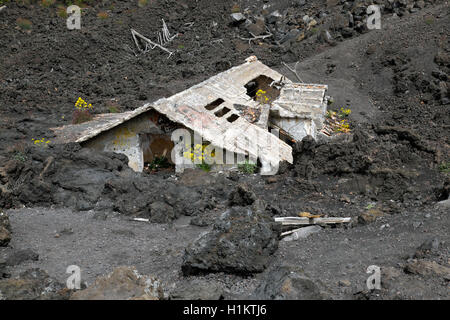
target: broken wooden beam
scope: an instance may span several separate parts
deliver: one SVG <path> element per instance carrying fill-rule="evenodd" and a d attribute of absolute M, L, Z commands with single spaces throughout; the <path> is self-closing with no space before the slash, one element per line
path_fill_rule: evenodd
<path fill-rule="evenodd" d="M 342 218 L 338 217 L 317 218 L 299 217 L 278 217 L 274 219 L 276 220 L 274 221 L 279 222 L 283 225 L 300 225 L 323 224 L 328 224 L 349 223 L 352 219 L 349 217 Z"/>

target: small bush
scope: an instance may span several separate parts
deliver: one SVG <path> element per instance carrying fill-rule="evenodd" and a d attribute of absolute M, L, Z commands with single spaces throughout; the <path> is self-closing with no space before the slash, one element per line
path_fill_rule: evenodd
<path fill-rule="evenodd" d="M 150 164 L 149 162 L 148 168 L 152 171 L 157 170 L 163 168 L 168 168 L 171 166 L 168 160 L 165 156 L 161 156 L 161 157 L 156 156 Z"/>
<path fill-rule="evenodd" d="M 346 109 L 342 107 L 341 108 L 339 112 L 339 115 L 342 119 L 342 117 L 346 117 L 350 115 L 351 113 L 351 109 L 348 108 Z"/>
<path fill-rule="evenodd" d="M 34 145 L 42 147 L 47 147 L 50 142 L 50 140 L 46 140 L 45 138 L 40 138 L 42 139 L 32 139 Z"/>
<path fill-rule="evenodd" d="M 49 7 L 55 4 L 56 0 L 42 0 L 41 2 L 41 6 L 49 8 L 47 7 Z"/>
<path fill-rule="evenodd" d="M 16 21 L 18 26 L 22 29 L 25 30 L 31 30 L 32 26 L 32 22 L 30 20 L 22 18 L 18 18 Z"/>
<path fill-rule="evenodd" d="M 430 16 L 425 17 L 425 20 L 424 20 L 427 25 L 430 25 L 434 23 L 434 18 Z"/>
<path fill-rule="evenodd" d="M 119 107 L 115 106 L 110 106 L 108 107 L 109 113 L 120 113 L 120 111 Z"/>
<path fill-rule="evenodd" d="M 246 159 L 245 163 L 241 164 L 238 165 L 238 169 L 242 172 L 248 174 L 252 174 L 256 172 L 257 165 L 254 163 L 252 163 L 247 160 Z"/>
<path fill-rule="evenodd" d="M 79 124 L 92 120 L 93 116 L 91 114 L 88 109 L 82 110 L 78 109 L 74 111 L 72 117 L 72 124 Z"/>
<path fill-rule="evenodd" d="M 450 173 L 450 162 L 444 162 L 439 166 L 439 170 L 443 173 Z"/>
<path fill-rule="evenodd" d="M 241 8 L 240 8 L 239 4 L 234 4 L 231 9 L 232 14 L 233 13 L 237 13 L 241 12 Z"/>
<path fill-rule="evenodd" d="M 204 163 L 198 164 L 196 164 L 196 167 L 203 170 L 203 171 L 207 172 L 211 171 L 211 166 L 209 164 L 202 162 Z"/>
<path fill-rule="evenodd" d="M 109 113 L 119 113 L 121 112 L 120 105 L 115 101 L 111 100 L 106 103 L 106 107 L 108 108 Z"/>
<path fill-rule="evenodd" d="M 109 16 L 107 12 L 101 11 L 103 12 L 99 12 L 97 15 L 98 18 L 103 19 L 107 19 Z"/>
<path fill-rule="evenodd" d="M 142 8 L 143 7 L 147 5 L 148 4 L 148 0 L 138 0 L 138 6 Z"/>
<path fill-rule="evenodd" d="M 19 151 L 14 155 L 14 159 L 21 162 L 25 162 L 27 160 L 27 156 L 23 153 Z"/>
<path fill-rule="evenodd" d="M 59 5 L 61 6 L 58 6 L 57 10 L 57 14 L 58 16 L 64 18 L 65 20 L 68 16 L 66 7 Z"/>

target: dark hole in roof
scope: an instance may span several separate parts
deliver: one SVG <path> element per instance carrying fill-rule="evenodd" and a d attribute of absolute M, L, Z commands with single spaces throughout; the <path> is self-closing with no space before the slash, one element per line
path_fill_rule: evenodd
<path fill-rule="evenodd" d="M 227 118 L 227 121 L 231 123 L 235 121 L 239 118 L 239 116 L 235 114 L 232 114 L 231 116 Z"/>
<path fill-rule="evenodd" d="M 217 106 L 221 105 L 224 101 L 224 100 L 220 98 L 218 99 L 217 99 L 205 106 L 205 110 L 206 109 L 210 111 L 214 110 Z"/>
<path fill-rule="evenodd" d="M 216 112 L 215 111 L 215 115 L 218 117 L 221 117 L 225 115 L 226 114 L 231 111 L 229 108 L 225 107 L 220 110 Z"/>

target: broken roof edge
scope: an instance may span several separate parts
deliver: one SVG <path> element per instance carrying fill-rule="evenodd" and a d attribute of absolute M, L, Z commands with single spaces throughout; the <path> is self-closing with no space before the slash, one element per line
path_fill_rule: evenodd
<path fill-rule="evenodd" d="M 74 139 L 66 138 L 65 140 L 63 136 L 55 141 L 62 143 L 72 142 L 81 143 L 91 139 L 101 134 L 102 133 L 114 128 L 123 123 L 138 116 L 143 113 L 150 110 L 152 106 L 151 103 L 147 103 L 142 106 L 131 111 L 120 113 L 120 117 L 117 117 L 117 119 L 110 120 L 104 124 L 97 127 L 93 126 L 94 129 L 85 134 L 80 137 Z M 102 118 L 106 118 L 110 114 L 106 113 L 95 115 L 93 119 L 86 123 L 90 123 L 101 122 Z M 52 128 L 49 129 L 55 132 L 62 131 L 68 128 L 83 125 L 81 124 L 71 124 L 60 127 Z"/>

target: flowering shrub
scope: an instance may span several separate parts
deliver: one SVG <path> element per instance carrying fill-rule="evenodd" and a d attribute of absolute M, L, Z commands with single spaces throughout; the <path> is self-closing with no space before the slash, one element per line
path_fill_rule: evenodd
<path fill-rule="evenodd" d="M 92 109 L 92 104 L 87 104 L 89 103 L 85 102 L 80 96 L 75 104 L 76 109 L 73 113 L 72 118 L 72 124 L 79 124 L 92 120 L 92 116 L 89 111 L 89 109 Z"/>
<path fill-rule="evenodd" d="M 336 129 L 338 132 L 341 132 L 345 133 L 350 132 L 350 127 L 348 121 L 344 119 L 345 120 L 341 120 L 337 126 Z"/>
<path fill-rule="evenodd" d="M 193 148 L 187 144 L 186 147 L 188 150 L 183 153 L 183 156 L 188 159 L 189 159 L 194 163 L 195 163 L 197 167 L 204 170 L 205 171 L 210 171 L 211 167 L 208 162 L 212 162 L 215 156 L 214 150 L 209 153 L 207 149 L 208 145 L 206 144 L 198 144 Z"/>
<path fill-rule="evenodd" d="M 44 139 L 46 138 L 43 138 L 39 139 L 32 139 L 32 140 L 34 144 L 34 145 L 41 146 L 45 146 L 49 144 L 50 142 L 51 141 Z"/>
<path fill-rule="evenodd" d="M 256 101 L 257 101 L 261 103 L 266 103 L 270 100 L 269 99 L 266 95 L 267 92 L 261 89 L 259 89 L 256 93 Z"/>
<path fill-rule="evenodd" d="M 76 109 L 81 110 L 92 109 L 92 104 L 87 104 L 80 96 L 75 104 Z"/>
<path fill-rule="evenodd" d="M 341 107 L 341 108 L 339 113 L 340 117 L 345 117 L 350 115 L 351 113 L 351 109 L 347 108 L 349 109 L 345 109 Z"/>
<path fill-rule="evenodd" d="M 341 108 L 339 112 L 328 110 L 326 114 L 327 120 L 327 125 L 332 128 L 333 131 L 336 132 L 347 133 L 351 131 L 349 123 L 347 119 L 341 119 L 346 117 L 351 113 L 351 109 L 347 109 Z"/>

